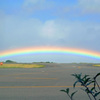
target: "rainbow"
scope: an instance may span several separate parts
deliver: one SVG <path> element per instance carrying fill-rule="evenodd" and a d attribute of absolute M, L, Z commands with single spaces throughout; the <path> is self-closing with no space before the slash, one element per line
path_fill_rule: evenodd
<path fill-rule="evenodd" d="M 23 55 L 32 54 L 42 54 L 40 53 L 45 54 L 49 54 L 47 53 L 51 54 L 49 53 L 53 54 L 51 53 L 55 54 L 57 53 L 58 54 L 65 54 L 74 55 L 88 57 L 96 59 L 100 59 L 100 52 L 93 51 L 84 49 L 74 48 L 60 47 L 52 47 L 54 46 L 48 47 L 42 47 L 38 46 L 40 47 L 31 47 L 16 49 L 8 50 L 4 51 L 0 51 L 0 58 L 3 58 L 13 56 Z"/>

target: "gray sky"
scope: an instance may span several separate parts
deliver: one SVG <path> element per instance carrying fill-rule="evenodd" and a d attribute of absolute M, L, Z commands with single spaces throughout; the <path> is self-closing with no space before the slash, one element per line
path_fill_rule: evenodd
<path fill-rule="evenodd" d="M 75 48 L 86 49 L 100 52 L 100 45 L 99 47 L 100 39 L 100 0 L 8 0 L 0 0 L 0 38 L 1 36 L 0 43 L 0 51 L 5 51 L 5 50 L 21 48 L 25 47 L 46 46 L 70 47 Z M 25 62 L 44 61 L 65 62 L 99 62 L 99 60 L 83 57 L 72 55 L 65 55 L 57 54 L 53 55 L 49 54 L 43 54 L 39 55 L 29 55 L 17 56 L 5 58 L 1 58 L 0 61 L 9 59 L 18 61 L 19 62 Z"/>

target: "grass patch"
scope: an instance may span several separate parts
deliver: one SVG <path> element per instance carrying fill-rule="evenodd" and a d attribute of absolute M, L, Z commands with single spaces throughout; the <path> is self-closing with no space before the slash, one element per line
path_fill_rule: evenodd
<path fill-rule="evenodd" d="M 41 68 L 45 67 L 45 65 L 33 64 L 4 64 L 0 66 L 0 68 Z"/>
<path fill-rule="evenodd" d="M 95 64 L 97 65 L 93 65 L 93 66 L 100 67 L 100 64 Z"/>

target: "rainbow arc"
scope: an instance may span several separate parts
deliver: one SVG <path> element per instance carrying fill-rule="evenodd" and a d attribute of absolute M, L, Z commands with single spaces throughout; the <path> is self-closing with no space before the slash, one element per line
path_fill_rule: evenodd
<path fill-rule="evenodd" d="M 0 52 L 0 58 L 3 58 L 13 56 L 23 55 L 32 54 L 44 54 L 42 53 L 47 54 L 51 53 L 52 55 L 52 53 L 63 54 L 75 55 L 79 56 L 83 56 L 92 58 L 96 59 L 100 59 L 100 52 L 99 52 L 88 50 L 76 48 L 72 48 L 62 47 L 55 47 L 51 46 L 53 47 L 34 47 L 22 48 L 9 50 L 3 51 Z"/>

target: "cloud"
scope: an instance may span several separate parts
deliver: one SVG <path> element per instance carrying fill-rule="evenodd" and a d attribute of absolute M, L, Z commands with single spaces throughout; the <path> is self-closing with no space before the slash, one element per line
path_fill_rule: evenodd
<path fill-rule="evenodd" d="M 100 13 L 100 0 L 78 0 L 78 5 L 82 10 L 83 13 Z"/>
<path fill-rule="evenodd" d="M 31 13 L 36 12 L 34 11 L 44 10 L 45 8 L 45 1 L 47 0 L 24 0 L 23 7 L 22 7 L 24 11 Z"/>
<path fill-rule="evenodd" d="M 95 14 L 93 13 L 98 14 L 100 13 L 100 5 L 99 7 L 100 3 L 100 0 L 78 0 L 78 2 L 71 5 L 69 4 L 68 6 L 66 1 L 65 4 L 66 2 L 66 4 L 62 6 L 63 5 L 59 5 L 59 2 L 57 5 L 57 1 L 53 1 L 41 0 L 24 0 L 23 7 L 26 11 L 31 12 L 39 10 L 52 9 L 52 7 L 54 11 L 59 14 L 61 14 L 65 13 L 63 14 L 68 13 L 72 13 L 76 14 L 74 13 L 89 14 Z"/>
<path fill-rule="evenodd" d="M 57 7 L 57 11 L 55 11 L 55 15 L 58 15 L 62 17 L 63 15 L 63 17 L 67 17 L 71 18 L 69 17 L 73 18 L 74 16 L 74 18 L 81 17 L 81 18 L 85 16 L 83 15 L 89 15 L 91 16 L 86 16 L 84 17 L 94 18 L 95 15 L 97 18 L 98 14 L 100 19 L 100 0 L 77 0 L 77 2 L 75 4 L 71 5 L 57 6 L 56 9 Z"/>
<path fill-rule="evenodd" d="M 3 46 L 5 43 L 4 43 L 4 38 L 5 38 L 4 33 L 5 33 L 5 18 L 6 18 L 5 13 L 2 10 L 0 10 L 0 46 L 1 46 L 0 51 L 2 49 L 2 47 L 5 47 Z M 3 44 L 3 45 L 2 45 Z"/>
<path fill-rule="evenodd" d="M 5 43 L 7 43 L 7 45 L 11 45 L 15 47 L 15 45 L 20 47 L 23 46 L 28 45 L 26 46 L 35 45 L 35 42 L 38 41 L 39 35 L 39 30 L 41 26 L 41 22 L 37 19 L 32 18 L 30 19 L 19 18 L 15 16 L 7 16 L 6 21 L 6 32 L 4 33 L 5 35 L 5 41 L 9 41 Z"/>
<path fill-rule="evenodd" d="M 56 30 L 56 26 L 54 21 L 52 20 L 50 21 L 46 21 L 43 26 L 42 29 L 41 34 L 42 32 L 42 36 L 49 38 L 51 38 L 55 37 Z"/>
<path fill-rule="evenodd" d="M 66 26 L 66 29 L 63 25 L 62 26 L 58 20 L 49 20 L 45 22 L 42 28 L 41 33 L 42 31 L 42 36 L 49 39 L 54 39 L 54 40 L 63 38 L 64 36 L 65 38 L 65 33 L 67 37 L 68 33 L 65 32 L 68 32 L 68 28 Z"/>
<path fill-rule="evenodd" d="M 99 44 L 100 42 L 100 38 L 99 40 L 100 34 L 99 35 L 100 29 L 100 24 L 98 23 L 74 21 L 63 20 L 59 19 L 51 20 L 47 20 L 44 22 L 41 21 L 41 20 L 33 18 L 26 18 L 10 15 L 6 17 L 4 30 L 6 31 L 2 31 L 2 34 L 1 34 L 4 38 L 0 40 L 2 48 L 5 49 L 5 48 L 8 49 L 32 46 L 48 46 L 46 45 L 60 46 L 72 47 L 79 48 L 83 48 L 96 50 L 100 50 Z M 4 23 L 3 21 L 2 24 Z"/>

